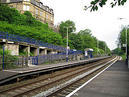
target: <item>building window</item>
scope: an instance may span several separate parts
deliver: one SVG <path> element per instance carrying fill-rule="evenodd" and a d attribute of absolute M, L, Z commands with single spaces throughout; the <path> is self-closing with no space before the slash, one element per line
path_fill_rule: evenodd
<path fill-rule="evenodd" d="M 44 15 L 43 14 L 43 12 L 40 12 L 40 16 Z"/>
<path fill-rule="evenodd" d="M 48 15 L 46 13 L 46 19 L 48 19 Z"/>
<path fill-rule="evenodd" d="M 38 15 L 38 11 L 39 10 L 35 9 L 35 14 Z"/>
<path fill-rule="evenodd" d="M 30 7 L 29 5 L 23 5 L 23 10 L 25 11 L 29 11 Z"/>

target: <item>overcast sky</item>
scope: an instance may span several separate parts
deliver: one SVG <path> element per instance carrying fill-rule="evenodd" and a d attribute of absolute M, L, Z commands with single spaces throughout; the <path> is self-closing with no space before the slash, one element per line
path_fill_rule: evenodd
<path fill-rule="evenodd" d="M 87 29 L 87 28 L 91 30 L 93 35 L 98 38 L 98 39 L 106 42 L 108 46 L 111 50 L 117 47 L 116 43 L 118 35 L 120 31 L 121 27 L 121 25 L 129 24 L 128 19 L 129 21 L 129 0 L 127 2 L 124 6 L 114 7 L 115 8 L 110 8 L 109 4 L 108 4 L 102 8 L 101 8 L 96 12 L 90 12 L 89 10 L 85 11 L 83 10 L 85 5 L 88 5 L 91 0 L 40 0 L 46 5 L 47 5 L 54 10 L 54 18 L 55 22 L 54 23 L 55 25 L 61 22 L 62 21 L 69 20 L 67 19 L 74 21 L 76 25 L 77 31 L 75 32 L 79 32 L 81 30 Z M 126 18 L 120 21 L 118 18 Z M 107 0 L 109 1 L 111 0 Z"/>

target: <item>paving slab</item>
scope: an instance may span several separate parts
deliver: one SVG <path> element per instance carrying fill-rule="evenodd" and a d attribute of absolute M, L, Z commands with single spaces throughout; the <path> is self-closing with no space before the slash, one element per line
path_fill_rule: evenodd
<path fill-rule="evenodd" d="M 118 61 L 110 67 L 105 71 L 93 80 L 73 95 L 70 97 L 129 97 L 129 68 L 128 70 L 127 66 L 124 61 Z"/>

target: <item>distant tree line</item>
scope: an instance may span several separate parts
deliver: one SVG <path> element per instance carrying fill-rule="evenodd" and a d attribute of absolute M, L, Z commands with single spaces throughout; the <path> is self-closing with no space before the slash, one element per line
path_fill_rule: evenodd
<path fill-rule="evenodd" d="M 118 41 L 118 47 L 117 48 L 113 50 L 113 53 L 117 54 L 124 57 L 125 60 L 126 54 L 126 38 L 127 40 L 127 52 L 129 56 L 129 49 L 128 51 L 129 47 L 129 28 L 124 27 L 124 29 L 123 27 L 119 34 Z M 126 37 L 126 35 L 127 35 L 127 36 Z"/>
<path fill-rule="evenodd" d="M 62 38 L 66 39 L 67 37 L 66 38 L 67 33 L 66 35 L 67 29 L 65 28 L 68 28 L 69 38 L 69 42 L 70 44 L 68 45 L 74 49 L 81 50 L 87 49 L 85 48 L 90 48 L 94 49 L 94 51 L 95 55 L 98 51 L 99 54 L 110 53 L 110 50 L 105 42 L 103 41 L 98 40 L 98 39 L 91 34 L 91 30 L 89 29 L 80 30 L 79 32 L 75 33 L 74 33 L 76 29 L 75 24 L 73 21 L 68 20 L 66 21 L 62 21 L 59 27 L 60 28 L 59 32 L 62 36 Z M 98 43 L 98 48 L 97 45 L 97 41 Z M 105 51 L 106 49 L 106 53 Z"/>

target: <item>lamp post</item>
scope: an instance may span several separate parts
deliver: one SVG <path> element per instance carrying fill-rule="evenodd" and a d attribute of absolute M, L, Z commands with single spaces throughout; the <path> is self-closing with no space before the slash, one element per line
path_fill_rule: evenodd
<path fill-rule="evenodd" d="M 68 29 L 73 27 L 71 26 L 67 27 L 65 27 L 67 30 L 67 38 L 66 51 L 66 62 L 68 62 L 68 48 L 69 50 L 68 43 Z"/>

